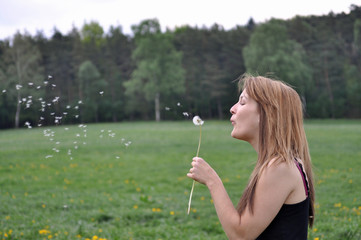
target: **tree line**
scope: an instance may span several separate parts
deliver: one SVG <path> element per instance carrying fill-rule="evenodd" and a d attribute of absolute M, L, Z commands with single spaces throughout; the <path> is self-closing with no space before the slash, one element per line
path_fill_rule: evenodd
<path fill-rule="evenodd" d="M 183 26 L 163 32 L 157 19 L 144 20 L 140 24 L 132 26 L 133 36 L 123 34 L 121 26 L 112 26 L 106 33 L 98 22 L 85 23 L 81 29 L 74 28 L 65 35 L 56 29 L 51 37 L 47 38 L 39 31 L 34 37 L 27 33 L 17 32 L 12 38 L 0 40 L 0 128 L 27 127 L 65 123 L 114 122 L 126 120 L 168 120 L 181 119 L 192 114 L 196 114 L 209 119 L 223 119 L 228 115 L 230 106 L 238 99 L 237 78 L 244 73 L 268 75 L 286 82 L 294 87 L 300 95 L 305 107 L 305 117 L 310 118 L 361 118 L 361 7 L 351 4 L 349 13 L 331 13 L 321 16 L 296 16 L 289 20 L 272 19 L 266 22 L 258 24 L 251 18 L 245 26 L 237 26 L 227 31 L 215 23 L 211 28 Z"/>

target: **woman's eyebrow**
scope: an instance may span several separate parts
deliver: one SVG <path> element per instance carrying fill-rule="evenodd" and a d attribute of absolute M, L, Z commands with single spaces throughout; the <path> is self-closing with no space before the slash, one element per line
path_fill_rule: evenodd
<path fill-rule="evenodd" d="M 247 96 L 243 95 L 241 95 L 240 98 L 241 101 L 243 99 L 241 98 L 246 99 L 247 99 Z"/>

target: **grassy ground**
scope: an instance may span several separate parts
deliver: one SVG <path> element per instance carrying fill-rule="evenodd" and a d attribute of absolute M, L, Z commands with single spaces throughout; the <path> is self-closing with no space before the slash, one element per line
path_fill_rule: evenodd
<path fill-rule="evenodd" d="M 191 158 L 196 154 L 199 130 L 190 121 L 185 122 L 144 122 L 55 127 L 0 131 L 0 239 L 97 239 L 154 239 L 226 239 L 218 220 L 207 188 L 197 183 L 194 191 L 191 215 L 186 214 L 188 199 L 192 181 L 185 176 L 190 167 Z M 361 239 L 361 145 L 361 121 L 327 121 L 307 121 L 306 126 L 316 178 L 316 219 L 314 228 L 309 231 L 309 239 Z M 237 203 L 256 159 L 256 154 L 249 144 L 232 139 L 229 134 L 232 126 L 227 122 L 206 121 L 202 128 L 202 144 L 200 153 L 216 170 L 223 180 L 233 202 Z"/>

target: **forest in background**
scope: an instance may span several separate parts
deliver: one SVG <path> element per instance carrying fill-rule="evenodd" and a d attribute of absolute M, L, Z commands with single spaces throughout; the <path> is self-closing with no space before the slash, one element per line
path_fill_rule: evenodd
<path fill-rule="evenodd" d="M 227 31 L 215 23 L 211 28 L 184 26 L 162 32 L 158 19 L 147 19 L 132 27 L 133 36 L 123 34 L 121 26 L 112 26 L 106 33 L 98 22 L 85 23 L 81 29 L 74 28 L 66 35 L 56 29 L 50 38 L 45 37 L 41 31 L 34 36 L 27 33 L 17 32 L 12 38 L 0 40 L 0 128 L 27 127 L 48 125 L 101 122 L 116 122 L 128 120 L 172 120 L 183 119 L 187 115 L 197 114 L 206 119 L 219 119 L 228 118 L 229 108 L 238 100 L 237 78 L 245 72 L 263 75 L 268 75 L 288 83 L 294 87 L 300 95 L 305 107 L 305 118 L 361 118 L 361 6 L 350 5 L 350 13 L 331 13 L 321 16 L 297 16 L 288 20 L 273 19 L 257 25 L 251 17 L 246 26 L 237 26 Z"/>

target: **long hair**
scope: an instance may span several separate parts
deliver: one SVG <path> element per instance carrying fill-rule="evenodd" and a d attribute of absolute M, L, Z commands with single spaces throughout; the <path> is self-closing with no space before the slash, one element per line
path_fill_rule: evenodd
<path fill-rule="evenodd" d="M 259 130 L 259 146 L 258 159 L 255 167 L 250 177 L 249 182 L 237 206 L 237 210 L 240 214 L 248 207 L 251 213 L 253 213 L 255 189 L 262 172 L 266 167 L 271 159 L 275 159 L 276 163 L 285 162 L 289 164 L 294 164 L 294 158 L 302 159 L 304 164 L 304 168 L 308 178 L 310 203 L 309 218 L 309 226 L 312 227 L 314 220 L 314 205 L 315 197 L 312 168 L 308 145 L 303 125 L 303 112 L 302 103 L 299 96 L 296 91 L 286 84 L 280 81 L 260 76 L 243 75 L 240 81 L 243 90 L 246 89 L 248 95 L 259 104 L 260 117 Z"/>

